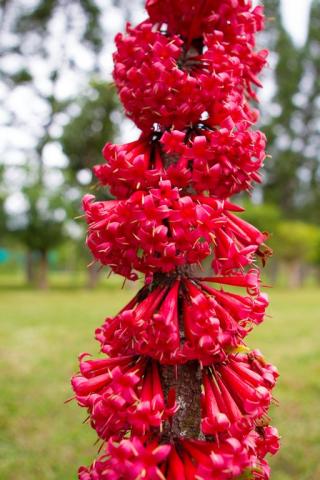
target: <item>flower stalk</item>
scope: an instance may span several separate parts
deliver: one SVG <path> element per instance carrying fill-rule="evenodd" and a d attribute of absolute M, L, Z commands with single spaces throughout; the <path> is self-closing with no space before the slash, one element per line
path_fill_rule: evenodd
<path fill-rule="evenodd" d="M 125 33 L 116 35 L 114 59 L 114 79 L 126 113 L 142 131 L 138 140 L 124 145 L 107 144 L 102 151 L 106 162 L 95 167 L 94 172 L 102 188 L 107 187 L 114 198 L 108 201 L 97 201 L 90 194 L 84 197 L 83 206 L 88 226 L 87 243 L 96 261 L 132 281 L 144 276 L 144 286 L 122 310 L 96 330 L 96 338 L 101 347 L 101 356 L 96 360 L 81 354 L 79 372 L 71 380 L 77 403 L 87 410 L 89 423 L 103 442 L 103 453 L 91 466 L 79 468 L 79 480 L 268 480 L 271 472 L 265 457 L 279 450 L 279 437 L 276 429 L 270 426 L 269 409 L 274 400 L 272 394 L 278 375 L 276 368 L 266 362 L 259 350 L 250 351 L 245 342 L 252 329 L 265 320 L 268 297 L 262 292 L 258 260 L 266 261 L 271 252 L 265 244 L 268 236 L 241 218 L 242 208 L 229 200 L 233 195 L 251 190 L 253 183 L 262 181 L 260 171 L 266 157 L 266 138 L 255 126 L 259 113 L 253 106 L 260 83 L 258 76 L 267 61 L 267 51 L 256 51 L 255 36 L 264 26 L 263 7 L 252 7 L 251 0 L 146 0 L 147 19 L 135 27 L 128 25 Z M 210 273 L 201 274 L 203 261 Z"/>

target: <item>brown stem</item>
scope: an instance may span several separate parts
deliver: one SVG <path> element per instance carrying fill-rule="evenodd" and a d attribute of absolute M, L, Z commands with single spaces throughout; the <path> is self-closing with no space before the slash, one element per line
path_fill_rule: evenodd
<path fill-rule="evenodd" d="M 28 250 L 26 253 L 25 271 L 26 275 L 26 280 L 28 285 L 32 285 L 34 283 L 35 279 L 35 268 L 33 256 L 31 251 Z"/>
<path fill-rule="evenodd" d="M 201 422 L 201 409 L 200 405 L 201 397 L 201 374 L 199 362 L 195 361 L 190 361 L 183 365 L 173 366 L 163 366 L 160 368 L 164 393 L 167 397 L 169 389 L 173 387 L 176 390 L 177 402 L 179 406 L 179 410 L 173 417 L 171 425 L 167 424 L 164 429 L 163 439 L 166 441 L 180 437 L 185 437 L 197 439 L 201 438 L 200 424 Z"/>
<path fill-rule="evenodd" d="M 38 287 L 41 289 L 47 289 L 48 287 L 48 256 L 46 251 L 42 251 L 41 253 L 40 251 L 39 268 Z"/>
<path fill-rule="evenodd" d="M 180 437 L 185 437 L 197 439 L 201 439 L 201 394 L 202 376 L 199 361 L 193 360 L 182 365 L 172 366 L 162 366 L 160 370 L 161 374 L 163 390 L 166 396 L 172 387 L 175 391 L 179 410 L 174 416 L 170 425 L 166 425 L 164 431 L 164 440 L 167 441 Z M 183 314 L 181 307 L 181 296 L 179 299 L 179 319 L 180 341 L 182 346 L 185 341 L 185 336 Z M 184 295 L 182 291 L 179 295 Z"/>
<path fill-rule="evenodd" d="M 201 373 L 200 366 L 198 361 L 190 361 L 185 364 L 176 366 L 161 365 L 160 370 L 163 390 L 167 399 L 170 388 L 174 388 L 179 408 L 178 412 L 174 416 L 171 423 L 164 426 L 163 441 L 169 441 L 179 437 L 185 437 L 197 439 L 201 438 Z M 182 276 L 190 276 L 193 269 L 188 265 L 176 270 L 173 275 L 167 275 L 160 273 L 154 275 L 154 285 L 161 284 L 169 284 L 176 278 Z M 181 297 L 178 304 L 179 311 L 179 320 L 180 340 L 182 346 L 185 341 L 183 314 L 181 307 Z M 178 157 L 174 155 L 168 155 L 162 152 L 162 159 L 166 168 L 170 165 L 177 162 Z M 185 294 L 181 290 L 180 295 Z"/>

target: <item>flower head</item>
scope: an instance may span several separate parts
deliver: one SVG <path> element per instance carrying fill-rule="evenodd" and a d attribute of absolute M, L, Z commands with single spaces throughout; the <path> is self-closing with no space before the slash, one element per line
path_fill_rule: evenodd
<path fill-rule="evenodd" d="M 274 386 L 278 373 L 274 371 L 272 366 L 266 365 L 262 357 L 258 357 L 254 351 L 251 355 L 229 355 L 227 363 L 214 365 L 208 369 L 203 378 L 203 417 L 202 426 L 203 432 L 207 435 L 214 435 L 220 432 L 227 431 L 237 430 L 242 423 L 243 419 L 247 419 L 251 425 L 253 421 L 264 416 L 269 408 L 272 397 L 270 392 Z M 270 377 L 271 370 L 273 373 Z"/>
<path fill-rule="evenodd" d="M 213 265 L 217 273 L 229 273 L 251 263 L 255 254 L 267 236 L 234 215 L 228 210 L 236 208 L 228 202 L 197 196 L 180 196 L 178 189 L 172 187 L 170 181 L 160 181 L 159 187 L 148 192 L 137 191 L 127 200 L 97 202 L 90 196 L 85 196 L 83 204 L 89 226 L 87 242 L 95 258 L 105 265 L 109 265 L 115 272 L 131 279 L 136 279 L 135 270 L 145 273 L 158 272 L 168 273 L 188 264 L 198 264 L 211 254 L 214 254 Z"/>
<path fill-rule="evenodd" d="M 160 429 L 162 423 L 178 411 L 173 390 L 168 398 L 168 406 L 166 404 L 161 384 L 157 365 L 142 358 L 126 356 L 128 357 L 107 358 L 96 360 L 80 360 L 80 373 L 72 378 L 72 385 L 78 402 L 80 406 L 87 408 L 91 424 L 101 438 L 106 439 L 111 437 L 120 438 L 126 431 L 130 430 L 136 434 L 144 434 L 151 429 Z"/>
<path fill-rule="evenodd" d="M 161 466 L 167 458 L 172 448 L 168 445 L 159 445 L 156 440 L 148 441 L 138 437 L 132 437 L 131 439 L 127 439 L 117 442 L 109 440 L 107 444 L 105 454 L 96 461 L 89 469 L 82 467 L 79 470 L 79 480 L 165 480 L 164 476 L 161 472 Z"/>

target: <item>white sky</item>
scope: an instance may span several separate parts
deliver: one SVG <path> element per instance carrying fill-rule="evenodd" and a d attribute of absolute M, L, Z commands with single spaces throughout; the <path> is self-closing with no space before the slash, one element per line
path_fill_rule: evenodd
<path fill-rule="evenodd" d="M 306 38 L 308 22 L 308 16 L 309 10 L 312 0 L 281 0 L 281 7 L 283 19 L 285 26 L 292 36 L 297 44 L 302 45 Z M 265 0 L 266 2 L 269 0 Z"/>

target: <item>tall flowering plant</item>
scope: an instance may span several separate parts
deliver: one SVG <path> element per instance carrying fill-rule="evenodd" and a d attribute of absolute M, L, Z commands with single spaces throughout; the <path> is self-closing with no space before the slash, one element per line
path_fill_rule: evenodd
<path fill-rule="evenodd" d="M 108 318 L 95 332 L 103 354 L 95 360 L 86 354 L 80 355 L 80 371 L 71 381 L 78 404 L 87 410 L 90 423 L 102 441 L 102 452 L 92 466 L 79 468 L 79 480 L 195 480 L 268 479 L 271 473 L 265 455 L 276 453 L 279 447 L 278 432 L 269 423 L 268 411 L 278 373 L 263 357 L 260 351 L 247 349 L 245 340 L 250 331 L 264 320 L 268 299 L 260 290 L 260 276 L 256 260 L 265 261 L 270 252 L 265 245 L 267 235 L 240 218 L 243 209 L 229 200 L 233 195 L 251 188 L 253 182 L 261 182 L 259 171 L 265 159 L 266 138 L 254 127 L 259 115 L 252 105 L 257 99 L 258 74 L 266 63 L 267 51 L 255 51 L 255 34 L 264 27 L 263 7 L 253 8 L 249 0 L 146 0 L 148 18 L 136 27 L 128 25 L 125 33 L 116 36 L 114 78 L 126 113 L 142 131 L 139 140 L 123 145 L 106 144 L 103 152 L 106 162 L 95 167 L 94 171 L 101 185 L 109 188 L 115 199 L 108 201 L 96 201 L 93 196 L 85 196 L 83 204 L 88 224 L 87 243 L 97 261 L 130 280 L 136 280 L 141 272 L 145 284 L 132 300 L 114 317 Z M 205 259 L 211 272 L 206 277 L 200 268 Z"/>

